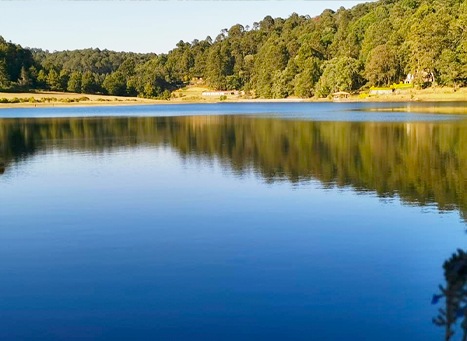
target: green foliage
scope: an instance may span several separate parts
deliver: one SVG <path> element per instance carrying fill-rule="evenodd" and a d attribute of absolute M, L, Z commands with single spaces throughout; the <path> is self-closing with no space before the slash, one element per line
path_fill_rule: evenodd
<path fill-rule="evenodd" d="M 128 78 L 134 75 L 135 74 L 136 62 L 134 58 L 128 58 L 119 66 L 118 71 L 119 71 L 123 74 L 125 78 Z M 90 71 L 86 71 L 89 73 L 90 73 Z"/>
<path fill-rule="evenodd" d="M 324 64 L 324 71 L 317 86 L 317 92 L 319 96 L 326 97 L 332 92 L 343 91 L 352 91 L 358 89 L 363 83 L 363 79 L 361 75 L 362 67 L 362 63 L 356 59 L 349 57 L 343 57 L 339 58 L 335 58 L 329 61 Z"/>
<path fill-rule="evenodd" d="M 321 62 L 318 58 L 314 57 L 307 60 L 307 62 L 302 65 L 300 73 L 296 75 L 294 82 L 294 89 L 295 95 L 303 98 L 310 97 L 314 96 L 314 89 L 316 84 L 319 80 L 321 73 L 321 68 L 320 66 Z"/>
<path fill-rule="evenodd" d="M 31 66 L 28 71 L 28 74 L 30 78 L 30 87 L 33 88 L 37 88 L 38 86 L 37 77 L 38 79 L 38 71 L 36 67 L 35 66 Z"/>
<path fill-rule="evenodd" d="M 4 98 L 0 98 L 0 103 L 5 104 L 27 103 L 43 103 L 48 102 L 46 103 L 55 102 L 72 103 L 76 102 L 87 101 L 91 100 L 87 97 L 73 98 L 64 98 L 48 97 L 36 98 L 32 97 L 28 98 L 19 98 L 15 97 L 10 99 Z"/>
<path fill-rule="evenodd" d="M 39 89 L 43 89 L 47 87 L 47 74 L 43 69 L 38 72 L 36 84 Z"/>
<path fill-rule="evenodd" d="M 48 88 L 52 90 L 57 90 L 55 91 L 61 90 L 61 87 L 59 75 L 54 69 L 53 69 L 49 71 L 46 81 Z"/>
<path fill-rule="evenodd" d="M 98 83 L 95 76 L 92 72 L 88 71 L 87 71 L 82 75 L 81 86 L 81 90 L 83 93 L 94 94 L 98 91 Z"/>
<path fill-rule="evenodd" d="M 239 76 L 235 75 L 230 75 L 226 77 L 226 87 L 231 90 L 233 89 L 237 90 L 241 89 L 242 85 L 242 80 Z"/>
<path fill-rule="evenodd" d="M 30 79 L 28 71 L 23 67 L 22 66 L 20 76 L 18 80 L 18 85 L 22 88 L 28 90 L 31 84 L 31 79 Z"/>
<path fill-rule="evenodd" d="M 226 44 L 219 43 L 212 47 L 209 53 L 206 65 L 206 76 L 208 84 L 212 87 L 219 90 L 227 90 L 227 76 L 232 75 L 233 71 L 233 66 L 234 60 L 231 54 L 230 47 Z"/>
<path fill-rule="evenodd" d="M 438 60 L 438 69 L 440 73 L 439 78 L 440 83 L 447 85 L 452 85 L 456 86 L 459 81 L 464 78 L 467 78 L 467 71 L 466 66 L 462 63 L 460 55 L 454 51 L 445 48 L 442 52 Z"/>
<path fill-rule="evenodd" d="M 151 60 L 144 64 L 137 67 L 135 71 L 135 75 L 131 77 L 127 80 L 127 93 L 137 93 L 140 97 L 155 98 L 160 97 L 165 90 L 172 90 L 175 86 L 175 82 L 172 78 L 170 73 L 163 67 L 159 64 L 161 60 L 155 59 L 156 60 Z"/>
<path fill-rule="evenodd" d="M 255 88 L 257 93 L 260 97 L 269 98 L 273 97 L 273 76 L 275 72 L 283 70 L 288 65 L 288 51 L 285 42 L 273 36 L 261 47 L 255 60 L 256 77 L 255 78 Z"/>
<path fill-rule="evenodd" d="M 66 70 L 61 70 L 59 76 L 59 84 L 60 82 L 59 90 L 62 91 L 67 91 L 69 85 L 70 75 L 68 71 Z"/>
<path fill-rule="evenodd" d="M 9 87 L 9 76 L 7 71 L 6 66 L 5 60 L 0 60 L 0 89 L 4 89 Z"/>
<path fill-rule="evenodd" d="M 408 73 L 415 75 L 417 84 L 427 84 L 427 75 L 434 75 L 436 83 L 458 87 L 467 84 L 467 2 L 459 0 L 378 0 L 346 9 L 342 7 L 336 11 L 327 10 L 317 17 L 312 18 L 294 13 L 287 19 L 266 17 L 251 28 L 237 24 L 220 32 L 214 40 L 210 38 L 188 42 L 181 41 L 167 54 L 142 54 L 93 49 L 53 52 L 25 49 L 0 38 L 0 88 L 28 83 L 24 70 L 29 78 L 29 87 L 56 90 L 68 90 L 69 75 L 75 72 L 82 74 L 81 91 L 88 93 L 104 93 L 159 98 L 167 91 L 172 91 L 186 85 L 194 78 L 202 78 L 205 84 L 217 90 L 238 89 L 265 98 L 282 98 L 294 95 L 302 97 L 325 96 L 336 90 L 356 90 L 363 85 L 383 86 L 403 81 Z M 76 76 L 74 90 L 79 82 Z"/>
<path fill-rule="evenodd" d="M 80 72 L 75 71 L 70 75 L 67 87 L 67 90 L 71 92 L 80 93 L 82 89 L 82 76 Z"/>
<path fill-rule="evenodd" d="M 371 85 L 388 85 L 396 81 L 400 76 L 400 65 L 396 53 L 385 45 L 379 45 L 370 52 L 365 68 L 365 76 L 369 81 Z"/>
<path fill-rule="evenodd" d="M 109 95 L 119 95 L 121 96 L 125 95 L 126 89 L 126 80 L 122 72 L 118 71 L 114 72 L 114 73 L 107 75 L 103 83 L 103 87 Z"/>
<path fill-rule="evenodd" d="M 416 15 L 419 19 L 414 18 L 414 23 L 411 27 L 407 42 L 410 48 L 411 52 L 409 56 L 409 66 L 411 70 L 432 72 L 436 70 L 437 61 L 443 50 L 451 46 L 448 32 L 450 24 L 453 19 L 445 9 L 439 8 L 439 11 L 427 4 L 423 4 L 418 10 Z"/>
<path fill-rule="evenodd" d="M 33 59 L 31 50 L 23 48 L 19 45 L 7 42 L 0 35 L 0 60 L 2 60 L 4 64 L 3 67 L 6 69 L 7 77 L 9 81 L 17 83 L 21 77 L 23 68 L 26 72 L 33 64 Z M 25 81 L 24 77 L 22 80 Z"/>

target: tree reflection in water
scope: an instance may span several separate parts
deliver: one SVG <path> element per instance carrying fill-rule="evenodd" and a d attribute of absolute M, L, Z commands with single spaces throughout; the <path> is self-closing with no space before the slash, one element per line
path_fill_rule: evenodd
<path fill-rule="evenodd" d="M 443 264 L 446 286 L 439 285 L 440 293 L 434 294 L 432 300 L 432 304 L 436 304 L 444 299 L 445 307 L 439 309 L 439 314 L 433 319 L 433 323 L 446 328 L 445 337 L 446 341 L 451 340 L 454 334 L 454 327 L 457 321 L 461 321 L 460 325 L 463 335 L 462 340 L 467 340 L 467 257 L 467 253 L 460 249 L 450 258 Z"/>
<path fill-rule="evenodd" d="M 268 182 L 287 180 L 292 183 L 310 180 L 318 180 L 325 186 L 349 187 L 358 192 L 372 192 L 383 198 L 398 196 L 403 203 L 422 206 L 435 204 L 439 210 L 458 210 L 463 218 L 467 219 L 467 124 L 463 122 L 429 122 L 407 123 L 372 122 L 318 122 L 285 120 L 274 118 L 257 118 L 241 116 L 199 116 L 195 117 L 71 118 L 39 119 L 0 119 L 0 174 L 7 172 L 10 164 L 20 161 L 37 153 L 52 149 L 71 150 L 81 150 L 91 153 L 98 153 L 116 148 L 139 146 L 168 146 L 179 153 L 180 157 L 205 158 L 222 161 L 237 174 L 254 170 Z M 460 322 L 463 340 L 467 340 L 467 253 L 459 251 L 444 263 L 445 287 L 440 286 L 440 292 L 433 296 L 432 304 L 444 302 L 445 306 L 433 320 L 435 324 L 446 328 L 445 341 L 453 338 L 455 325 Z"/>
<path fill-rule="evenodd" d="M 372 192 L 383 198 L 397 197 L 405 204 L 423 206 L 435 206 L 441 211 L 458 210 L 463 218 L 467 217 L 467 135 L 467 122 L 460 121 L 450 122 L 324 122 L 289 120 L 276 118 L 239 116 L 138 117 L 19 119 L 0 119 L 0 171 L 8 172 L 9 164 L 50 149 L 79 150 L 91 153 L 98 153 L 116 148 L 142 146 L 169 146 L 183 158 L 218 160 L 239 175 L 253 170 L 269 183 L 285 180 L 294 183 L 318 179 L 326 187 L 348 187 L 357 192 Z"/>

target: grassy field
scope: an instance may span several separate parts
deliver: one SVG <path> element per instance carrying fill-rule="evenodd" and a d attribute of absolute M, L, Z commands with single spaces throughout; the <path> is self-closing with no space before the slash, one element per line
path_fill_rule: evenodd
<path fill-rule="evenodd" d="M 22 93 L 16 93 L 0 92 L 0 108 L 23 107 L 41 107 L 80 106 L 113 105 L 129 105 L 183 103 L 213 103 L 221 101 L 220 96 L 202 96 L 203 91 L 208 91 L 211 89 L 204 87 L 188 87 L 174 91 L 170 100 L 145 99 L 146 98 L 102 95 L 45 91 L 41 91 Z M 236 100 L 236 96 L 227 96 L 228 101 Z"/>
<path fill-rule="evenodd" d="M 73 105 L 77 106 L 100 105 L 120 105 L 151 104 L 165 101 L 146 99 L 134 97 L 113 96 L 86 94 L 72 93 L 45 91 L 35 91 L 37 92 L 19 93 L 0 93 L 0 108 L 15 107 L 39 107 L 66 106 Z"/>
<path fill-rule="evenodd" d="M 85 94 L 43 91 L 24 93 L 0 93 L 0 108 L 23 107 L 45 107 L 76 106 L 124 105 L 163 104 L 198 103 L 214 103 L 222 101 L 219 96 L 202 96 L 203 91 L 213 91 L 207 87 L 193 86 L 181 89 L 173 92 L 171 100 L 160 100 L 131 97 Z M 451 88 L 430 88 L 422 90 L 409 89 L 397 94 L 378 95 L 367 97 L 359 95 L 354 95 L 346 101 L 359 102 L 405 102 L 420 101 L 424 102 L 437 101 L 467 101 L 467 88 L 458 89 L 456 92 Z M 248 99 L 241 97 L 229 95 L 222 100 L 229 102 L 286 102 L 309 101 L 330 101 L 327 99 L 300 99 L 296 98 L 280 99 Z"/>
<path fill-rule="evenodd" d="M 432 88 L 431 87 L 426 89 L 420 90 L 412 89 L 404 90 L 399 93 L 390 94 L 382 95 L 377 95 L 369 97 L 363 99 L 358 96 L 352 96 L 352 100 L 359 101 L 357 100 L 368 101 L 389 102 L 393 102 L 420 101 L 426 102 L 433 101 L 467 101 L 467 88 L 461 88 L 456 91 L 452 88 L 446 87 L 440 88 L 442 87 Z"/>

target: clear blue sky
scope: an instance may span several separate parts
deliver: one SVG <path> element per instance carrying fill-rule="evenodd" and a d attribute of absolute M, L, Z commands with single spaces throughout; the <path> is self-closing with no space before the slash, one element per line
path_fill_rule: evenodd
<path fill-rule="evenodd" d="M 102 1 L 71 2 L 67 1 L 38 1 L 22 2 L 0 1 L 0 12 L 2 16 L 0 23 L 0 36 L 26 47 L 39 47 L 50 51 L 94 47 L 105 48 L 120 51 L 149 52 L 166 52 L 173 48 L 179 40 L 190 41 L 194 39 L 203 39 L 209 35 L 214 39 L 221 30 L 238 23 L 251 26 L 253 22 L 259 21 L 267 15 L 286 18 L 292 13 L 314 16 L 329 8 L 336 10 L 341 6 L 348 8 L 365 1 L 341 1 L 150 1 Z"/>

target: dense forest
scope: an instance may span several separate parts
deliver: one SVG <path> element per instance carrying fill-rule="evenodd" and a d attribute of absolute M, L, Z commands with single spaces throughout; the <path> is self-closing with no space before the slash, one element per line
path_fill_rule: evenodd
<path fill-rule="evenodd" d="M 189 117 L 158 117 L 106 118 L 0 119 L 0 173 L 7 172 L 9 167 L 36 154 L 49 150 L 77 150 L 99 154 L 124 147 L 131 148 L 142 146 L 170 147 L 186 160 L 202 160 L 209 164 L 217 163 L 239 176 L 253 172 L 268 182 L 285 181 L 298 184 L 316 179 L 325 187 L 350 187 L 359 192 L 372 192 L 383 198 L 398 197 L 405 203 L 422 206 L 436 204 L 440 210 L 458 210 L 467 221 L 467 158 L 467 127 L 466 123 L 452 122 L 434 125 L 422 122 L 410 123 L 319 122 L 256 118 L 240 116 L 193 116 Z"/>
<path fill-rule="evenodd" d="M 223 30 L 214 38 L 178 43 L 175 48 L 166 54 L 138 54 L 95 49 L 55 52 L 24 48 L 0 38 L 0 89 L 44 89 L 75 92 L 169 98 L 172 91 L 198 78 L 214 89 L 239 89 L 254 97 L 269 98 L 327 96 L 334 91 L 355 91 L 373 86 L 387 86 L 404 80 L 409 73 L 414 75 L 415 86 L 427 86 L 426 74 L 432 75 L 434 80 L 431 85 L 463 86 L 467 84 L 467 0 L 382 0 L 358 5 L 350 9 L 327 10 L 315 17 L 293 14 L 286 19 L 267 17 L 249 27 L 238 24 Z"/>

